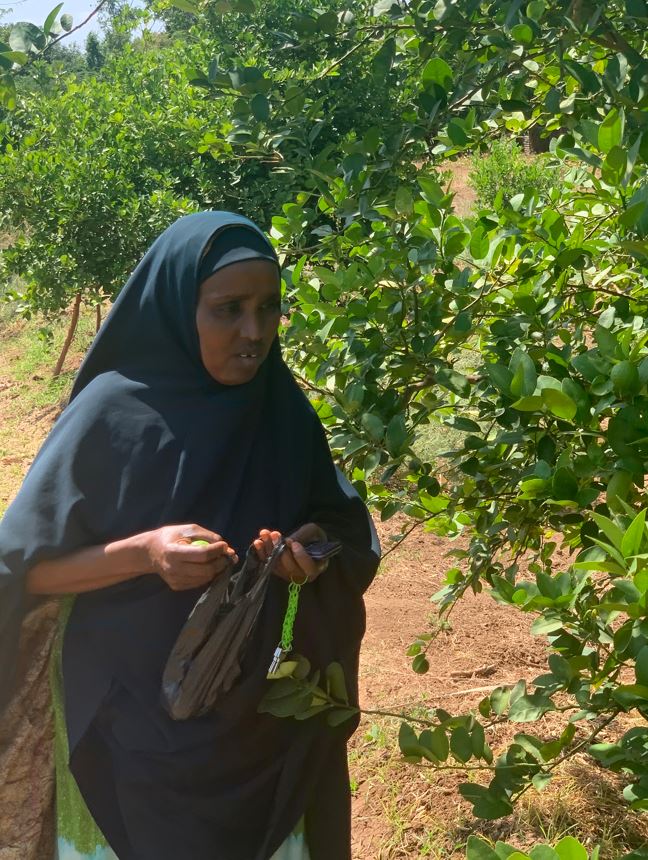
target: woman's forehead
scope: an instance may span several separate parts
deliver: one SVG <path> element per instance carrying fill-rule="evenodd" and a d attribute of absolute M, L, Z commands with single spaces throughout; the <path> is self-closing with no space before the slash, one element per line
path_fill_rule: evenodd
<path fill-rule="evenodd" d="M 243 298 L 248 296 L 274 294 L 280 291 L 280 279 L 278 267 L 271 261 L 255 259 L 247 261 L 234 263 L 218 271 L 203 281 L 200 287 L 201 296 L 206 296 L 218 298 L 223 297 Z"/>

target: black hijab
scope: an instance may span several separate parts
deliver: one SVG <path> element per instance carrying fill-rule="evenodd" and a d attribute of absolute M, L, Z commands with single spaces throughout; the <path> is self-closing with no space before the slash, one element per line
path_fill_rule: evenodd
<path fill-rule="evenodd" d="M 354 690 L 359 644 L 364 628 L 363 593 L 377 567 L 377 551 L 365 507 L 334 468 L 319 421 L 282 360 L 277 340 L 252 382 L 230 387 L 214 381 L 201 364 L 195 317 L 199 282 L 215 270 L 243 259 L 276 259 L 269 242 L 251 221 L 229 213 L 205 212 L 181 218 L 158 238 L 126 284 L 78 373 L 70 403 L 44 444 L 0 526 L 0 606 L 1 690 L 7 699 L 20 621 L 26 605 L 24 584 L 26 573 L 36 562 L 173 523 L 196 523 L 221 533 L 241 554 L 263 526 L 286 532 L 313 520 L 344 541 L 345 550 L 315 584 L 302 590 L 294 646 L 318 667 L 340 659 Z M 190 856 L 196 860 L 266 860 L 306 810 L 312 857 L 348 857 L 346 825 L 348 792 L 339 751 L 347 736 L 315 719 L 298 724 L 255 712 L 266 685 L 265 674 L 280 633 L 286 598 L 285 582 L 273 580 L 240 682 L 215 714 L 178 724 L 171 721 L 159 704 L 160 677 L 167 654 L 199 593 L 171 591 L 157 575 L 144 575 L 114 586 L 78 595 L 66 629 L 63 656 L 66 713 L 73 771 L 92 813 L 121 860 Z M 330 818 L 339 817 L 340 846 L 331 854 Z M 323 794 L 310 811 L 309 798 L 332 780 L 329 810 Z M 120 770 L 114 785 L 104 778 L 106 762 Z M 326 769 L 326 760 L 338 760 L 337 779 Z M 244 809 L 255 812 L 242 826 Z M 177 832 L 191 842 L 178 843 Z"/>

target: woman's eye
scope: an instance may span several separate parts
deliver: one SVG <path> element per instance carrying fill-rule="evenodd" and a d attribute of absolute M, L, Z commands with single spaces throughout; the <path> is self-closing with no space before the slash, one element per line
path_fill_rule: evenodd
<path fill-rule="evenodd" d="M 236 316 L 240 311 L 240 306 L 236 301 L 216 306 L 214 310 L 216 314 L 226 316 Z"/>
<path fill-rule="evenodd" d="M 276 299 L 269 302 L 264 305 L 264 309 L 271 312 L 277 312 L 281 311 L 281 299 Z"/>

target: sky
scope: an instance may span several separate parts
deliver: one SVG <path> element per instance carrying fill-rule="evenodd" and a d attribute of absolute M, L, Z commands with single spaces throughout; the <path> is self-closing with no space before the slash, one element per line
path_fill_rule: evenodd
<path fill-rule="evenodd" d="M 0 0 L 0 13 L 4 13 L 0 19 L 3 24 L 21 21 L 29 21 L 42 27 L 48 14 L 62 0 Z M 98 0 L 64 0 L 64 4 L 60 14 L 67 13 L 71 14 L 73 18 L 73 27 L 82 22 L 98 4 Z M 63 42 L 63 44 L 82 46 L 85 42 L 88 33 L 92 31 L 98 32 L 100 28 L 96 15 L 90 22 Z"/>

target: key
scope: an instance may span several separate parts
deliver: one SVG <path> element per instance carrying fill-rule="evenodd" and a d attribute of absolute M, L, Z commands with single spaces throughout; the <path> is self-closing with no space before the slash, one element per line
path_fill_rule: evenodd
<path fill-rule="evenodd" d="M 268 673 L 271 675 L 275 673 L 283 659 L 285 655 L 284 649 L 279 645 L 275 650 L 272 661 L 269 668 Z"/>

